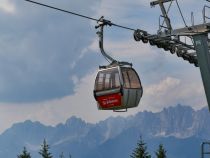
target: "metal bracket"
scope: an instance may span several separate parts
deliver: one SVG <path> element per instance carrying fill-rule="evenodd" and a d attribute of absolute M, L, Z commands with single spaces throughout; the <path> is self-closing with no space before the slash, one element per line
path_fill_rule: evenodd
<path fill-rule="evenodd" d="M 115 112 L 127 112 L 127 108 L 123 110 L 112 110 Z"/>
<path fill-rule="evenodd" d="M 165 8 L 164 3 L 173 1 L 175 0 L 156 0 L 158 1 L 154 1 L 150 3 L 150 6 L 153 7 L 158 4 L 159 4 L 162 14 L 162 18 L 163 17 L 167 27 L 165 27 L 169 30 L 167 31 L 170 32 L 172 31 L 171 21 L 170 23 L 170 18 L 169 18 Z"/>
<path fill-rule="evenodd" d="M 100 28 L 100 29 L 97 33 L 97 34 L 99 38 L 99 47 L 103 56 L 107 59 L 113 63 L 114 62 L 118 62 L 115 60 L 105 52 L 103 45 L 103 34 L 104 26 L 107 25 L 111 26 L 111 21 L 105 20 L 103 16 L 98 20 L 98 24 L 100 25 L 95 26 L 96 29 Z"/>
<path fill-rule="evenodd" d="M 112 26 L 112 25 L 111 21 L 104 19 L 103 15 L 98 21 L 98 25 L 94 27 L 97 29 L 100 28 L 100 29 L 96 34 L 98 35 L 99 39 L 99 47 L 103 56 L 110 61 L 110 65 L 106 66 L 109 67 L 116 65 L 128 65 L 132 67 L 132 63 L 118 61 L 113 58 L 109 55 L 108 55 L 104 49 L 103 42 L 104 26 L 109 25 L 107 26 Z M 103 65 L 102 67 L 104 67 Z"/>

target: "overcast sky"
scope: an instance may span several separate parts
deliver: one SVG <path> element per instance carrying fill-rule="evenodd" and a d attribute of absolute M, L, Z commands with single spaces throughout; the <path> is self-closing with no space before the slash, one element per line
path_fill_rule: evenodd
<path fill-rule="evenodd" d="M 111 116 L 127 116 L 145 110 L 156 112 L 170 106 L 174 106 L 178 104 L 188 105 L 195 109 L 199 109 L 207 105 L 199 69 L 178 57 L 155 47 L 139 42 L 134 41 L 132 31 L 122 29 L 114 27 L 105 27 L 105 48 L 115 59 L 132 62 L 134 66 L 141 78 L 144 90 L 144 94 L 138 108 L 131 109 L 128 113 L 123 114 L 110 112 L 98 111 L 94 98 L 92 94 L 95 76 L 99 65 L 107 64 L 105 59 L 101 55 L 98 46 L 98 40 L 95 28 L 96 23 L 92 21 L 32 4 L 22 0 L 1 0 L 0 7 L 0 20 L 1 18 L 0 40 L 0 133 L 15 123 L 29 119 L 35 121 L 39 121 L 48 125 L 55 125 L 74 115 L 80 117 L 88 122 L 97 122 Z M 130 27 L 143 29 L 151 33 L 156 33 L 158 28 L 158 22 L 160 11 L 158 6 L 151 8 L 147 0 L 79 0 L 42 0 L 41 2 L 50 5 L 96 18 L 103 16 L 112 22 Z M 182 1 L 178 0 L 184 16 L 188 25 L 191 25 L 190 15 L 192 10 L 194 12 L 195 24 L 202 23 L 202 8 L 207 2 L 203 1 L 189 0 Z M 177 8 L 176 3 L 173 3 L 169 14 L 174 28 L 185 27 Z"/>

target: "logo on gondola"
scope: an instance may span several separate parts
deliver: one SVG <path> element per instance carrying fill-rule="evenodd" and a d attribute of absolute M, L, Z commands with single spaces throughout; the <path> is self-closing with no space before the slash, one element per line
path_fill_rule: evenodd
<path fill-rule="evenodd" d="M 101 103 L 104 105 L 110 104 L 114 104 L 120 102 L 116 99 L 112 100 L 105 100 Z"/>
<path fill-rule="evenodd" d="M 121 104 L 121 96 L 118 92 L 117 94 L 113 94 L 104 96 L 99 96 L 97 99 L 100 106 L 105 109 L 106 108 L 111 108 L 116 106 L 120 106 Z"/>

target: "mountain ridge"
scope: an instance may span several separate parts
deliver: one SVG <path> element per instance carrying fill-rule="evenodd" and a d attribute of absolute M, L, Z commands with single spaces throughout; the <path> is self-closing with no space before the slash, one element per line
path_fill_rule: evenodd
<path fill-rule="evenodd" d="M 210 122 L 210 115 L 207 108 L 195 111 L 190 107 L 179 105 L 178 106 L 166 108 L 159 112 L 155 113 L 146 111 L 137 113 L 138 114 L 126 117 L 111 117 L 103 121 L 101 121 L 95 124 L 85 122 L 84 120 L 75 116 L 67 119 L 65 123 L 61 123 L 55 126 L 46 126 L 41 123 L 36 121 L 34 122 L 27 120 L 21 123 L 17 123 L 15 124 L 0 135 L 0 147 L 1 145 L 0 157 L 11 158 L 15 156 L 22 151 L 24 145 L 31 153 L 33 158 L 39 158 L 38 154 L 39 148 L 44 139 L 46 139 L 51 148 L 53 155 L 57 156 L 62 152 L 67 155 L 70 153 L 74 156 L 80 158 L 86 158 L 91 157 L 95 158 L 116 157 L 120 157 L 124 158 L 129 156 L 134 148 L 140 135 L 148 142 L 148 149 L 153 152 L 154 148 L 158 146 L 159 143 L 167 144 L 170 148 L 168 153 L 176 153 L 176 150 L 182 150 L 178 147 L 189 143 L 190 147 L 198 148 L 194 151 L 194 155 L 198 154 L 199 146 L 202 141 L 210 139 L 209 132 L 210 134 L 210 125 L 207 123 Z M 176 155 L 171 154 L 170 158 L 183 157 L 177 153 Z M 185 155 L 191 156 L 190 149 L 187 149 Z"/>

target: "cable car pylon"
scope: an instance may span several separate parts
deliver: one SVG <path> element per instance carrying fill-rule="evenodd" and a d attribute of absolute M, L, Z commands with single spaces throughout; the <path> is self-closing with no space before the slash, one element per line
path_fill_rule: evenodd
<path fill-rule="evenodd" d="M 134 39 L 137 41 L 141 41 L 146 44 L 149 40 L 149 44 L 153 46 L 157 46 L 158 48 L 162 48 L 166 51 L 170 51 L 172 54 L 176 54 L 177 56 L 182 58 L 190 63 L 195 65 L 195 66 L 200 68 L 201 77 L 202 79 L 205 92 L 208 106 L 210 112 L 210 41 L 209 37 L 210 31 L 210 23 L 207 23 L 206 19 L 210 19 L 206 14 L 206 9 L 210 9 L 210 7 L 205 5 L 203 9 L 203 23 L 196 25 L 192 22 L 192 26 L 187 26 L 183 16 L 177 0 L 156 0 L 150 3 L 153 8 L 155 5 L 159 5 L 162 12 L 161 16 L 166 24 L 166 26 L 160 25 L 157 34 L 148 34 L 141 30 L 137 29 L 134 33 Z M 179 9 L 183 21 L 185 25 L 185 28 L 172 29 L 170 22 L 170 18 L 169 18 L 164 6 L 164 3 L 171 2 L 175 1 Z M 183 42 L 181 41 L 180 37 L 190 38 L 191 43 Z"/>

